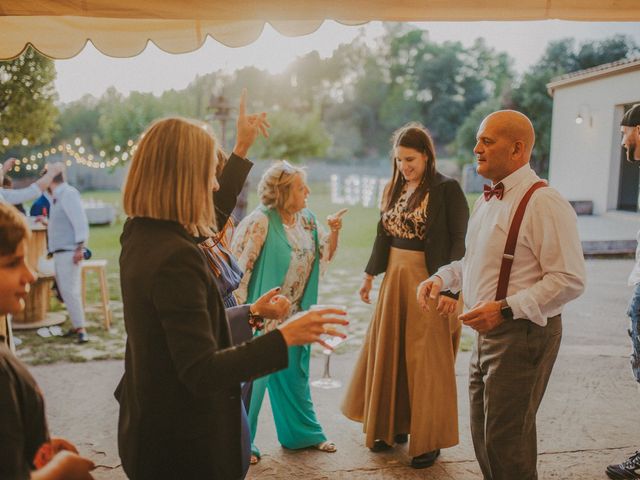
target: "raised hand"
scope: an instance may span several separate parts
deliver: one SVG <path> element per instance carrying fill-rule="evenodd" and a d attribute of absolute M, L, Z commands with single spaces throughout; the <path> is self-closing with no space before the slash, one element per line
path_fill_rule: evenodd
<path fill-rule="evenodd" d="M 342 217 L 346 214 L 348 210 L 347 208 L 343 208 L 337 212 L 328 216 L 327 217 L 327 224 L 332 232 L 339 232 L 342 227 Z"/>
<path fill-rule="evenodd" d="M 247 90 L 244 88 L 241 94 L 238 112 L 236 142 L 233 152 L 240 157 L 246 158 L 248 151 L 251 147 L 259 135 L 263 135 L 266 139 L 269 136 L 268 131 L 270 125 L 268 121 L 266 112 L 255 114 L 247 114 L 246 109 L 246 104 Z"/>
<path fill-rule="evenodd" d="M 2 168 L 2 172 L 6 174 L 7 173 L 14 167 L 16 160 L 15 158 L 9 158 L 3 163 Z"/>

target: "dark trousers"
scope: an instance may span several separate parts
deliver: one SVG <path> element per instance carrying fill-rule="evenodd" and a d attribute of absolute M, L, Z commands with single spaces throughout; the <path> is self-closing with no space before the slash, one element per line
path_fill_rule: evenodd
<path fill-rule="evenodd" d="M 506 321 L 485 335 L 479 334 L 472 350 L 469 391 L 470 397 L 471 432 L 476 456 L 485 480 L 537 480 L 537 453 L 536 414 L 544 393 L 559 350 L 562 333 L 561 319 L 559 315 L 548 319 L 547 327 L 541 327 L 527 320 L 518 319 Z"/>

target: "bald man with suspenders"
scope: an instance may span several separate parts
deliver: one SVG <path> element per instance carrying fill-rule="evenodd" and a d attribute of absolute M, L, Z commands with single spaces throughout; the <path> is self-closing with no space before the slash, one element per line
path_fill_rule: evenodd
<path fill-rule="evenodd" d="M 537 462 L 536 414 L 556 359 L 562 334 L 561 313 L 563 306 L 583 293 L 585 282 L 584 258 L 577 230 L 577 217 L 570 204 L 536 175 L 529 165 L 535 135 L 530 120 L 521 113 L 507 110 L 491 113 L 480 125 L 474 150 L 478 161 L 477 173 L 492 181 L 475 204 L 467 232 L 465 257 L 440 269 L 418 287 L 418 299 L 425 308 L 437 308 L 437 298 L 441 290 L 462 291 L 466 313 L 460 316 L 464 323 L 478 332 L 471 357 L 469 394 L 472 436 L 475 452 L 485 480 L 537 480 Z"/>

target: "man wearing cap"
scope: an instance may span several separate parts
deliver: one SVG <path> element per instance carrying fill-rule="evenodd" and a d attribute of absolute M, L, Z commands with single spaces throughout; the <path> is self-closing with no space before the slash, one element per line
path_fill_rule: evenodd
<path fill-rule="evenodd" d="M 629 332 L 632 342 L 631 366 L 636 382 L 640 383 L 640 230 L 638 236 L 639 244 L 636 250 L 636 262 L 628 280 L 629 285 L 635 286 L 628 309 L 627 314 L 631 319 Z M 626 112 L 621 122 L 622 146 L 626 151 L 627 160 L 635 165 L 640 166 L 640 104 L 636 104 Z M 606 470 L 608 477 L 615 480 L 640 479 L 640 451 L 636 451 L 630 458 L 620 464 L 609 465 Z"/>

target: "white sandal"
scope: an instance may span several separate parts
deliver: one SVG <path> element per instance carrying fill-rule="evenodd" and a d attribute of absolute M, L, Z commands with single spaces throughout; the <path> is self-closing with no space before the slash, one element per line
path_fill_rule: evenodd
<path fill-rule="evenodd" d="M 337 447 L 334 442 L 329 441 L 325 441 L 313 446 L 315 447 L 314 448 L 320 451 L 328 453 L 333 453 L 337 451 Z"/>

